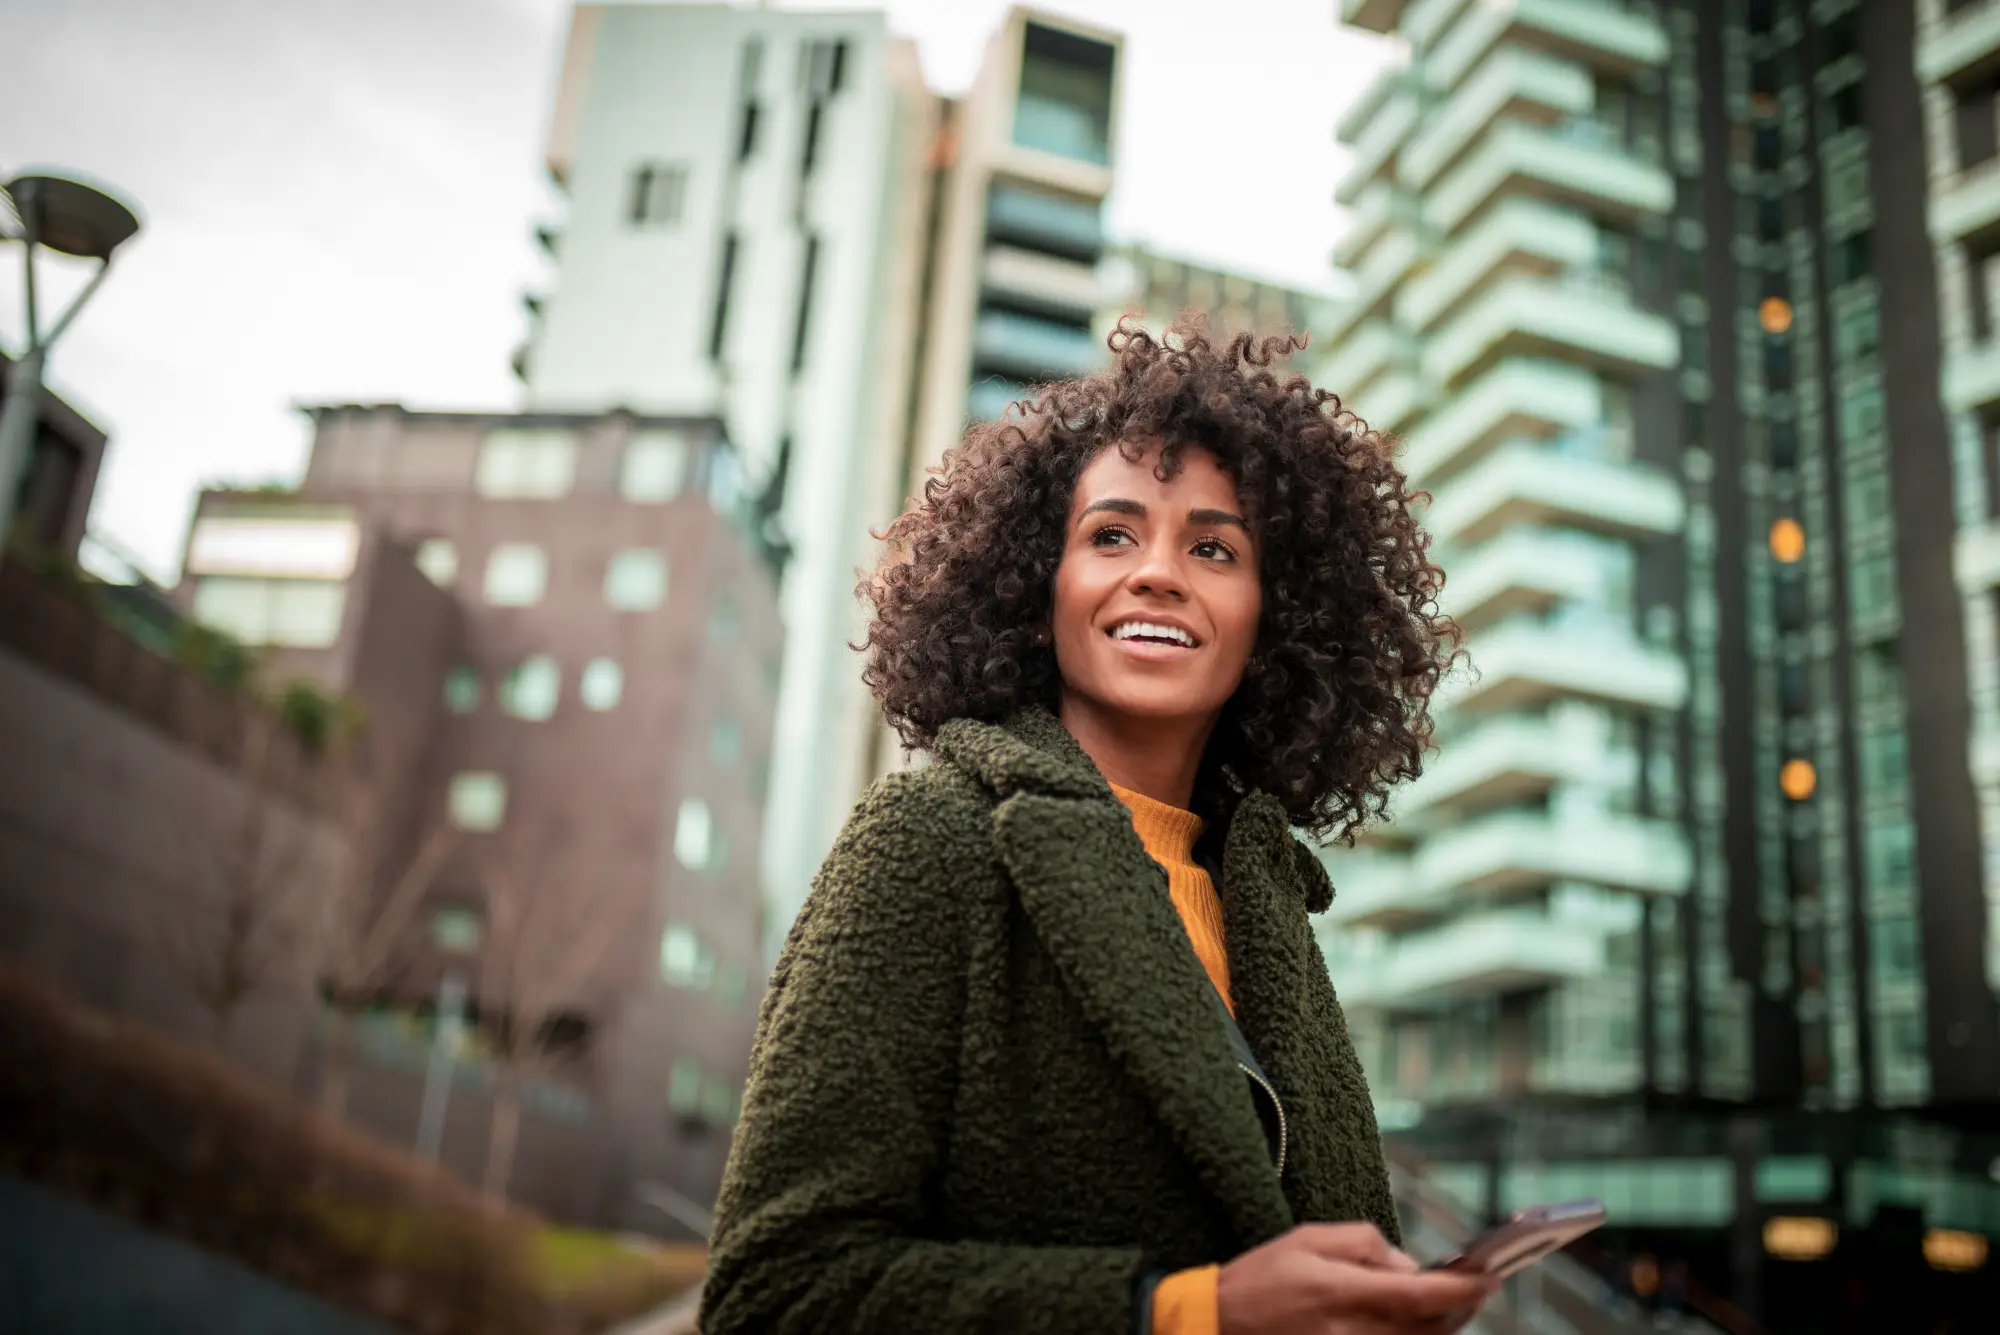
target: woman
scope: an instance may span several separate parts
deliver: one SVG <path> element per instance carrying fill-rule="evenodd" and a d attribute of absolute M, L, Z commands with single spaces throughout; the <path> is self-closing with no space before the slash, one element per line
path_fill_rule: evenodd
<path fill-rule="evenodd" d="M 1110 371 L 1054 386 L 1005 420 L 976 427 L 889 532 L 890 554 L 864 588 L 874 604 L 865 677 L 904 742 L 932 763 L 885 779 L 864 798 L 826 862 L 772 976 L 716 1221 L 701 1326 L 706 1335 L 758 1332 L 1129 1332 L 1145 1335 L 1332 1335 L 1450 1329 L 1490 1291 L 1485 1280 L 1416 1270 L 1403 1253 L 1371 1102 L 1308 919 L 1334 893 L 1320 862 L 1290 831 L 1343 836 L 1377 813 L 1391 784 L 1417 773 L 1430 730 L 1427 702 L 1453 652 L 1455 631 L 1434 607 L 1441 581 L 1387 448 L 1329 394 L 1267 368 L 1303 343 L 1238 335 L 1223 347 L 1180 325 L 1163 342 L 1121 325 Z"/>

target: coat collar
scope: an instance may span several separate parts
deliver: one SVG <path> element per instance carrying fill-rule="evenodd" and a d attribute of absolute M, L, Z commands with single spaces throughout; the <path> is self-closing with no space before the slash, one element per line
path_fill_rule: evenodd
<path fill-rule="evenodd" d="M 1034 929 L 1078 1002 L 1249 1246 L 1278 1235 L 1293 1222 L 1287 1194 L 1272 1172 L 1262 1127 L 1213 1006 L 1210 986 L 1169 896 L 1165 873 L 1146 853 L 1126 811 L 1083 750 L 1051 714 L 1037 708 L 997 725 L 962 720 L 945 726 L 938 739 L 938 758 L 962 768 L 995 794 L 994 842 Z M 1282 944 L 1306 938 L 1306 909 L 1331 899 L 1331 887 L 1317 859 L 1292 837 L 1282 806 L 1267 795 L 1253 793 L 1237 805 L 1224 840 L 1222 893 L 1233 973 L 1243 965 L 1275 976 L 1233 979 L 1240 1023 L 1262 1060 L 1295 1054 L 1305 952 Z M 1282 1070 L 1271 1071 L 1281 1093 L 1288 1083 Z"/>

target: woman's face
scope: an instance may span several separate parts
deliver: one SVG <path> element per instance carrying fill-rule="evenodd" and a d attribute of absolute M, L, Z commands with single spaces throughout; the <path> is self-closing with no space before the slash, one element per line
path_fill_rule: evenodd
<path fill-rule="evenodd" d="M 1136 463 L 1114 448 L 1105 449 L 1085 468 L 1075 488 L 1063 554 L 1054 581 L 1052 636 L 1067 707 L 1079 706 L 1117 718 L 1213 722 L 1239 684 L 1256 641 L 1261 608 L 1258 556 L 1235 485 L 1208 450 L 1183 450 L 1181 470 L 1169 481 L 1158 480 L 1156 442 Z"/>

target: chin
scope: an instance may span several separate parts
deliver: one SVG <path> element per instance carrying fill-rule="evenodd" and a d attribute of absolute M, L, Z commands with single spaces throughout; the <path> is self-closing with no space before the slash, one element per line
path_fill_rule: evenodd
<path fill-rule="evenodd" d="M 1101 702 L 1112 711 L 1125 717 L 1165 721 L 1213 715 L 1221 706 L 1192 698 L 1187 689 L 1175 687 L 1167 683 L 1148 682 L 1113 688 L 1106 692 Z"/>

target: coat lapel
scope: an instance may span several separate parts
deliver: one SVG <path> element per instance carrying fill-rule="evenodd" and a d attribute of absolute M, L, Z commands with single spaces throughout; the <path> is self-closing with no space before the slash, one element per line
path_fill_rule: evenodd
<path fill-rule="evenodd" d="M 1321 862 L 1293 836 L 1282 807 L 1271 797 L 1256 793 L 1238 806 L 1224 848 L 1224 922 L 1237 1020 L 1286 1106 L 1294 1144 L 1284 1181 L 1285 1193 L 1298 1219 L 1366 1218 L 1371 1199 L 1360 1188 L 1380 1177 L 1380 1153 L 1367 1086 L 1344 1033 L 1324 1032 L 1308 1018 L 1326 1012 L 1308 995 L 1320 966 L 1306 915 L 1329 907 L 1333 890 Z"/>
<path fill-rule="evenodd" d="M 1007 725 L 952 724 L 940 738 L 939 751 L 972 771 L 1002 797 L 994 816 L 995 847 L 1016 888 L 1026 914 L 1066 985 L 1117 1061 L 1139 1088 L 1247 1245 L 1275 1236 L 1291 1225 L 1291 1211 L 1272 1172 L 1264 1132 L 1213 1008 L 1210 986 L 1169 897 L 1165 874 L 1146 854 L 1125 809 L 1075 742 L 1050 715 L 1036 711 Z"/>

